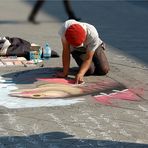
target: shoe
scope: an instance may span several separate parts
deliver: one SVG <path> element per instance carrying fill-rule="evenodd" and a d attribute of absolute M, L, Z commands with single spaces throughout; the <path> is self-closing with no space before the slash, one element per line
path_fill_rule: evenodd
<path fill-rule="evenodd" d="M 35 24 L 36 25 L 41 23 L 37 21 L 33 18 L 29 17 L 28 20 L 29 22 Z"/>

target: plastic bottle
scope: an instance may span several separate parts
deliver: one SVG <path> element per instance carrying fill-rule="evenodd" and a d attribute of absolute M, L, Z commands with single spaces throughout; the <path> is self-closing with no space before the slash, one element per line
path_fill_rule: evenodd
<path fill-rule="evenodd" d="M 48 60 L 51 56 L 51 49 L 48 43 L 47 42 L 43 51 L 43 57 L 46 61 L 46 58 Z"/>

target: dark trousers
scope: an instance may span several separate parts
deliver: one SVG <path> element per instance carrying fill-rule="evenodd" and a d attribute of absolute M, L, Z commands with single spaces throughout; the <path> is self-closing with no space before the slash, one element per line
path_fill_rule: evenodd
<path fill-rule="evenodd" d="M 109 69 L 109 64 L 107 60 L 106 56 L 104 52 L 104 46 L 103 48 L 101 44 L 96 50 L 93 57 L 92 62 L 87 72 L 86 71 L 86 75 L 96 74 L 99 75 L 104 75 L 108 73 Z M 83 56 L 84 57 L 86 53 L 84 52 L 79 51 L 75 50 L 71 52 L 72 56 L 75 60 L 79 67 L 81 67 L 82 64 L 84 60 Z"/>

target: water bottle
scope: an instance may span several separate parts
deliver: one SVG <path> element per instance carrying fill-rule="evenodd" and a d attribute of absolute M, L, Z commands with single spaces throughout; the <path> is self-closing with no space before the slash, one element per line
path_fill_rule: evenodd
<path fill-rule="evenodd" d="M 46 61 L 47 60 L 51 57 L 51 49 L 48 43 L 46 43 L 43 53 L 43 57 Z"/>

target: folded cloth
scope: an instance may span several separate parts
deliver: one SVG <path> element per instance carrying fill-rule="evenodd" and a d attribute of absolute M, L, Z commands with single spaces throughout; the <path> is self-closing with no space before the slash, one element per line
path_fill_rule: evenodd
<path fill-rule="evenodd" d="M 31 47 L 31 43 L 29 41 L 16 37 L 11 37 L 13 38 L 7 37 L 5 38 L 8 39 L 11 44 L 8 48 L 6 55 L 9 56 L 25 56 L 27 52 L 29 52 Z"/>
<path fill-rule="evenodd" d="M 0 36 L 0 55 L 6 55 L 8 48 L 11 44 L 9 41 L 9 40 L 4 37 L 2 39 Z"/>

